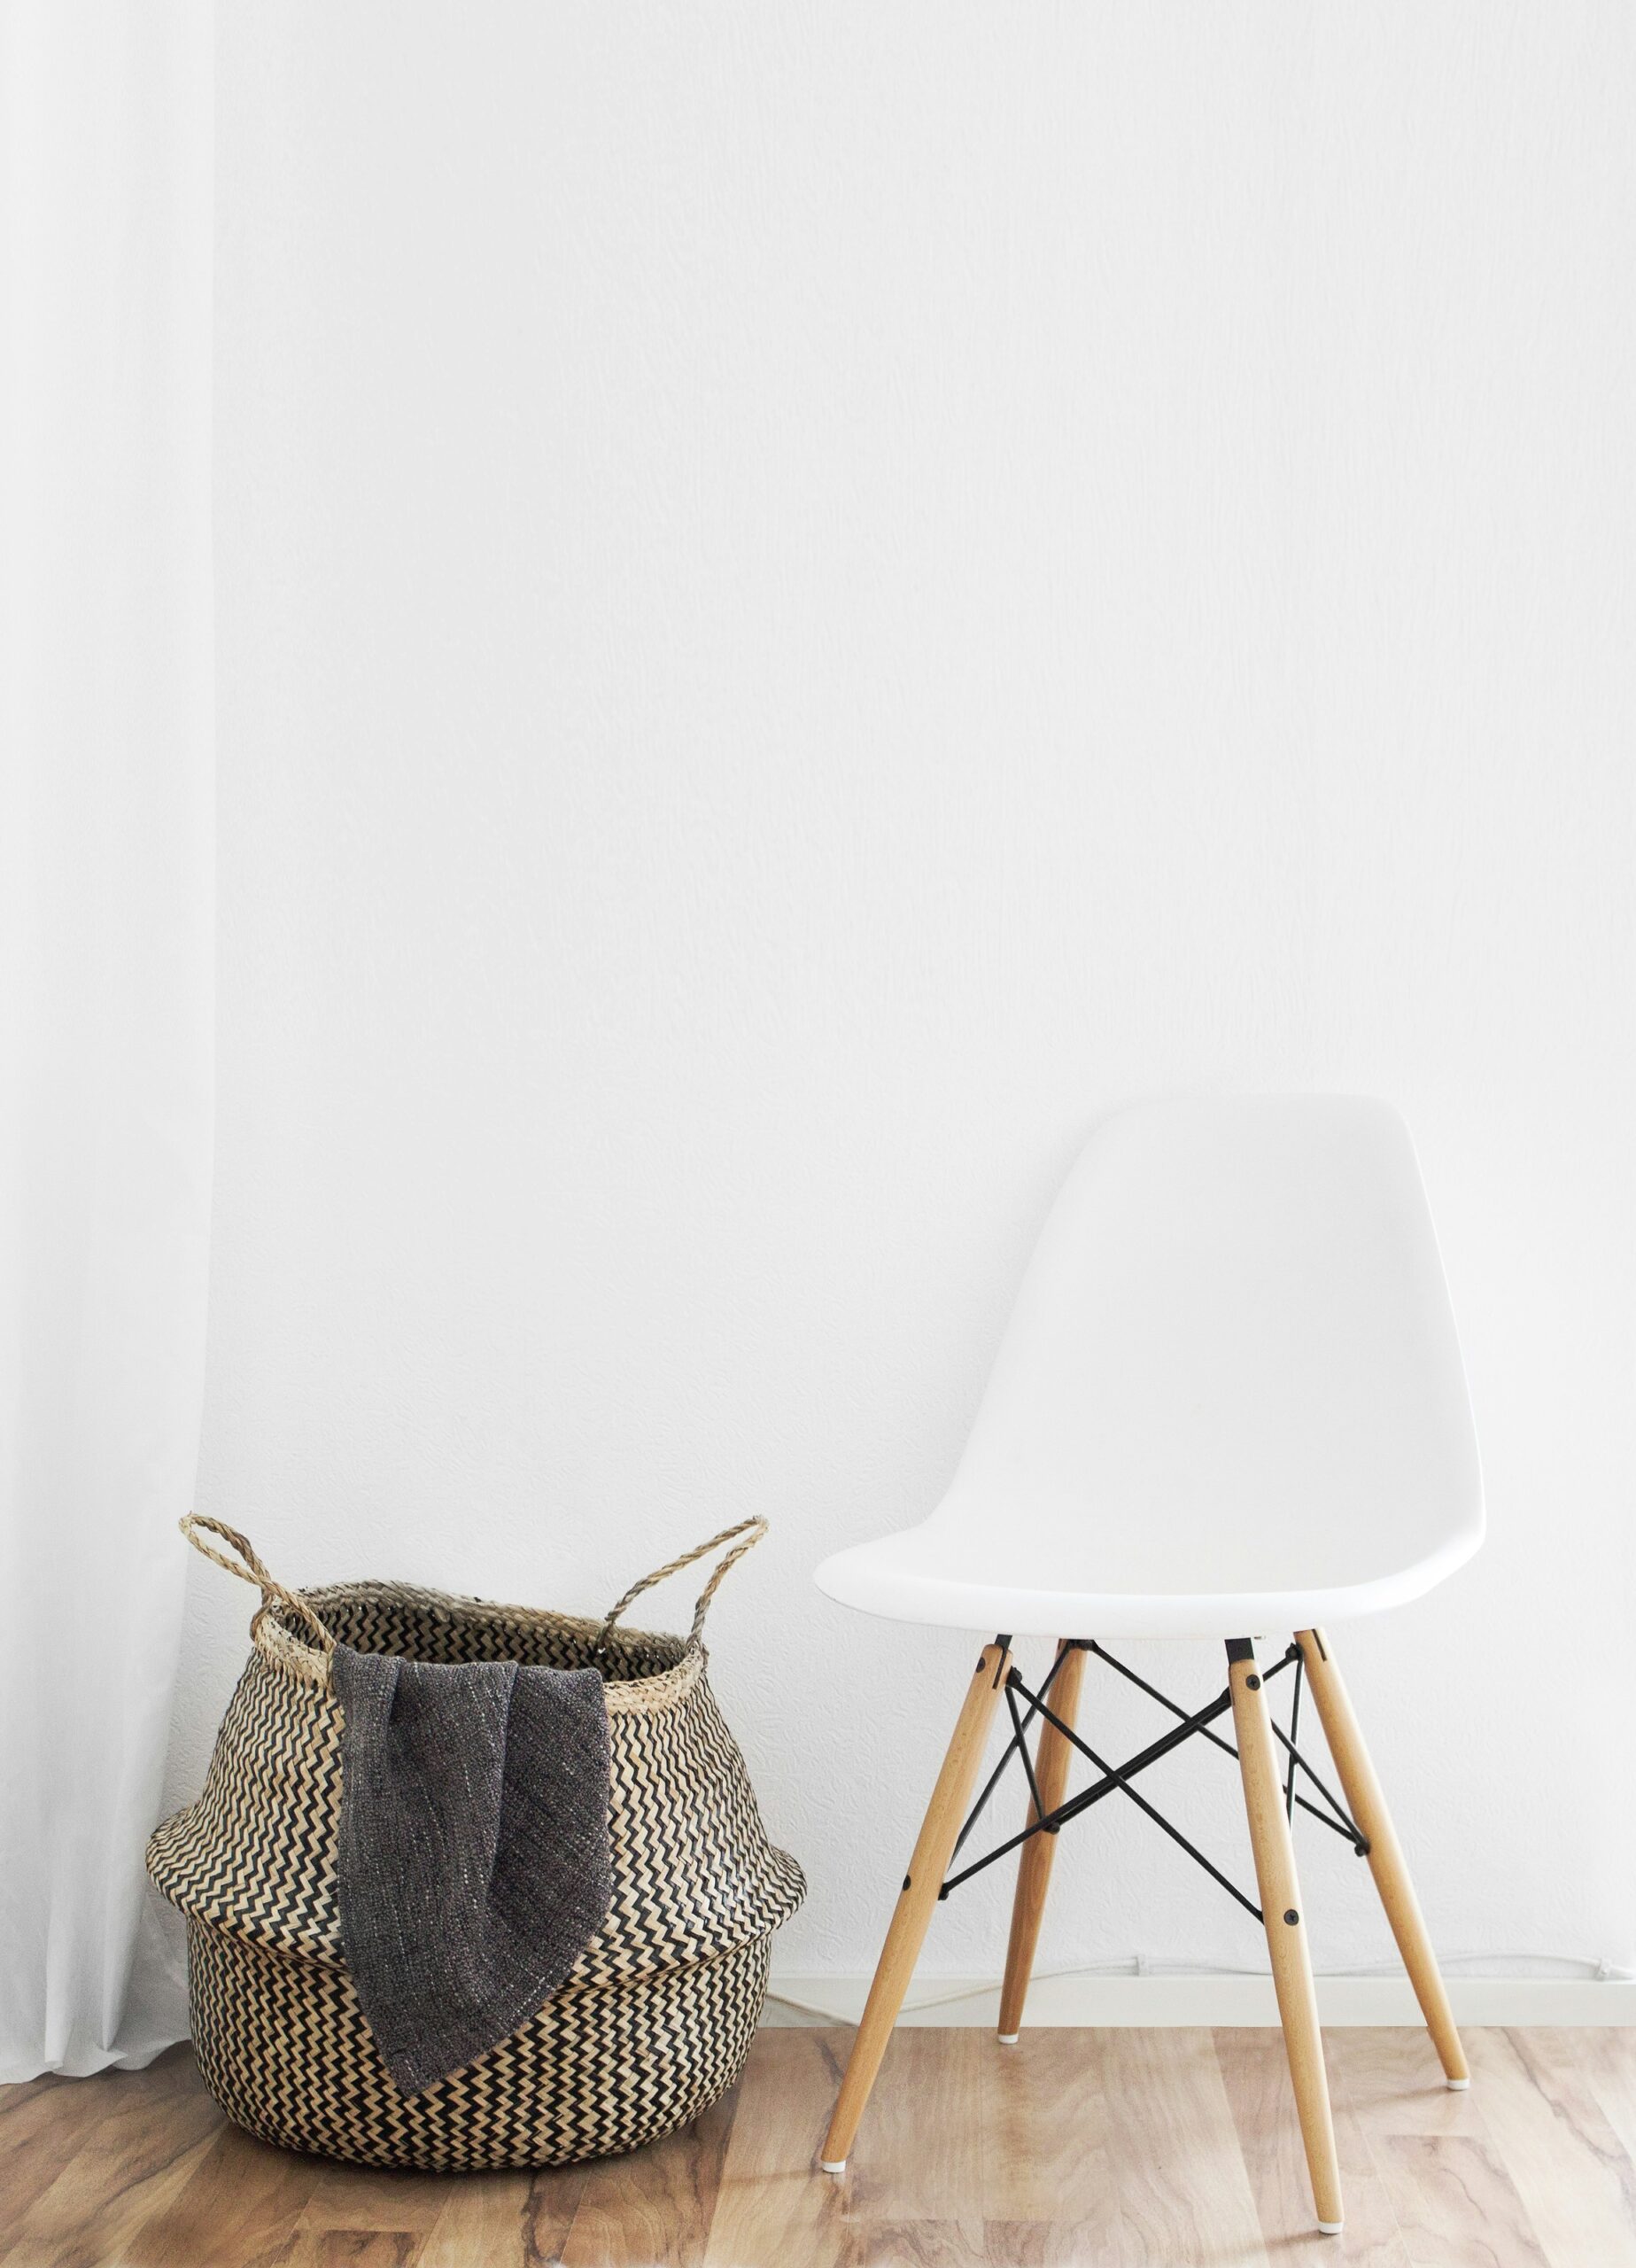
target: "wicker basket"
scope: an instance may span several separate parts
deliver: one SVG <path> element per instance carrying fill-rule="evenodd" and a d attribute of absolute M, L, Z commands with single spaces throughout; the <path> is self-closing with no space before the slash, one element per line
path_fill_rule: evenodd
<path fill-rule="evenodd" d="M 274 2144 L 372 2164 L 447 2170 L 561 2164 L 634 2148 L 693 2119 L 736 2078 L 762 2012 L 771 1933 L 802 1902 L 805 1883 L 795 1860 L 768 1843 L 739 1750 L 713 1701 L 701 1634 L 709 1600 L 730 1565 L 765 1532 L 764 1521 L 744 1522 L 634 1586 L 601 1622 L 374 1581 L 295 1593 L 274 1581 L 243 1536 L 193 1516 L 182 1528 L 205 1554 L 262 1588 L 251 1657 L 224 1718 L 203 1795 L 156 1829 L 147 1851 L 151 1879 L 187 1915 L 194 2039 L 204 2079 L 229 2119 Z M 379 2056 L 342 1954 L 337 1888 L 342 1712 L 330 1688 L 329 1657 L 337 1639 L 359 1650 L 447 1662 L 501 1659 L 603 1671 L 609 1728 L 612 1905 L 563 1984 L 525 2026 L 474 2062 L 415 2096 L 401 2093 Z M 685 1638 L 616 1628 L 616 1617 L 651 1582 L 728 1542 Z M 241 1566 L 200 1541 L 206 1527 L 234 1548 Z"/>

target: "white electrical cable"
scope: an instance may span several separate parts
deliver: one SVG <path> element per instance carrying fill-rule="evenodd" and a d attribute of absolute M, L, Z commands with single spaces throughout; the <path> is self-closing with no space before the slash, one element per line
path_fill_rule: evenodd
<path fill-rule="evenodd" d="M 1266 1969 L 1212 1964 L 1156 1961 L 1137 1954 L 1124 1961 L 1035 1973 L 1033 1984 L 1122 1977 L 1212 1977 L 1268 1976 Z M 1617 1966 L 1606 1959 L 1531 1953 L 1473 1953 L 1448 1956 L 1438 1962 L 1444 1975 L 1454 1974 L 1468 1963 L 1480 1962 L 1493 1974 L 1493 1964 L 1529 1963 L 1537 1976 L 1541 1963 L 1552 1963 L 1552 1973 L 1603 1982 L 1632 1981 L 1636 1971 Z M 997 1977 L 989 1981 L 970 1984 L 904 2002 L 900 2015 L 909 2016 L 981 1997 L 986 1992 L 999 1992 L 1002 1980 Z M 847 2014 L 769 1989 L 766 1998 L 779 2006 L 829 2023 L 844 2024 L 856 2020 Z M 1385 1961 L 1327 1972 L 1322 1977 L 1360 1978 L 1399 1977 L 1402 1972 L 1397 1962 Z M 1500 1968 L 1500 1975 L 1512 1977 L 1517 1971 Z"/>

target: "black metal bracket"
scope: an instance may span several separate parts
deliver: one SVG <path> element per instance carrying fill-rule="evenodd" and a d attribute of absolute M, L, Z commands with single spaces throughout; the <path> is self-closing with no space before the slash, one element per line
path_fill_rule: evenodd
<path fill-rule="evenodd" d="M 1013 1665 L 1003 1686 L 1012 1728 L 1005 1747 L 958 1833 L 952 1856 L 958 1857 L 1014 1756 L 1020 1758 L 1031 1799 L 1032 1815 L 1025 1827 L 943 1881 L 940 1899 L 1037 1834 L 1053 1834 L 1116 1790 L 1126 1796 L 1259 1922 L 1262 1910 L 1130 1783 L 1136 1777 L 1197 1735 L 1237 1759 L 1237 1749 L 1212 1728 L 1233 1706 L 1230 1686 L 1200 1708 L 1189 1713 L 1092 1639 L 1064 1642 L 1035 1692 Z M 1174 1727 L 1120 1765 L 1111 1764 L 1052 1709 L 1047 1697 L 1070 1651 L 1087 1651 L 1145 1693 L 1178 1720 Z M 1288 1734 L 1274 1721 L 1272 1730 L 1290 1759 L 1283 1789 L 1287 1816 L 1299 1807 L 1345 1838 L 1361 1856 L 1369 1849 L 1355 1821 L 1295 1744 L 1304 1682 L 1304 1656 L 1294 1643 L 1276 1662 L 1258 1675 L 1262 1686 L 1293 1665 L 1295 1671 Z M 1043 1801 L 1027 1736 L 1036 1718 L 1050 1725 L 1095 1767 L 1098 1778 L 1048 1811 Z M 1320 1806 L 1298 1791 L 1296 1780 L 1303 1774 L 1322 1801 Z M 1229 1659 L 1252 1658 L 1247 1642 L 1229 1642 Z M 1007 1651 L 1010 1639 L 1001 1636 L 996 1644 Z"/>

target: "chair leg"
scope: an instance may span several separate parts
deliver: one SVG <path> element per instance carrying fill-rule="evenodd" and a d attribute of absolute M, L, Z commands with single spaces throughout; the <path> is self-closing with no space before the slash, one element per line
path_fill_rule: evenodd
<path fill-rule="evenodd" d="M 1251 1642 L 1240 1639 L 1228 1643 L 1232 1710 L 1254 1862 L 1280 2015 L 1320 2231 L 1338 2233 L 1343 2215 L 1333 2126 L 1314 1991 L 1291 1836 L 1266 1701 Z"/>
<path fill-rule="evenodd" d="M 1034 1835 L 1021 1848 L 1000 2007 L 998 2033 L 1001 2044 L 1014 2045 L 1018 2038 L 1046 1901 L 1058 1838 L 1054 1832 Z M 1065 1797 L 1073 1744 L 1048 1720 L 1043 1726 L 1037 1745 L 1035 1780 L 1046 1811 L 1053 1810 Z M 1049 1699 L 1053 1713 L 1070 1727 L 1074 1726 L 1085 1659 L 1084 1651 L 1060 1640 L 1058 1655 L 1066 1655 L 1051 1682 Z M 1030 1822 L 1038 1815 L 1030 1794 L 1027 1816 Z"/>
<path fill-rule="evenodd" d="M 1295 1634 L 1304 1658 L 1305 1673 L 1351 1814 L 1369 1845 L 1369 1862 L 1381 1901 L 1450 2087 L 1463 2090 L 1469 2085 L 1469 2069 L 1454 2017 L 1397 1837 L 1343 1680 L 1324 1633 L 1315 1629 Z"/>
<path fill-rule="evenodd" d="M 984 1649 L 974 1671 L 905 1876 L 857 2033 L 820 2158 L 825 2171 L 842 2171 L 907 1989 L 970 1797 L 993 1712 L 1010 1666 L 1009 1650 L 996 1643 Z"/>

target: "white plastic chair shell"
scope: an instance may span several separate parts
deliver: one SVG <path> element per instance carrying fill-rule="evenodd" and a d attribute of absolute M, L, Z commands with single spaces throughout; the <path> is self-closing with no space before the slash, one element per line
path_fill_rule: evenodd
<path fill-rule="evenodd" d="M 816 1576 L 831 1598 L 884 1616 L 992 1634 L 1230 1636 L 1323 1625 L 1397 1604 L 1427 1591 L 1471 1556 L 1484 1537 L 1482 1485 L 1469 1394 L 1434 1230 L 1408 1129 L 1387 1104 L 1358 1097 L 1315 1096 L 1178 1100 L 1123 1108 L 1097 1128 L 1071 1172 L 1040 1236 L 970 1438 L 947 1495 L 920 1525 L 831 1556 Z"/>

